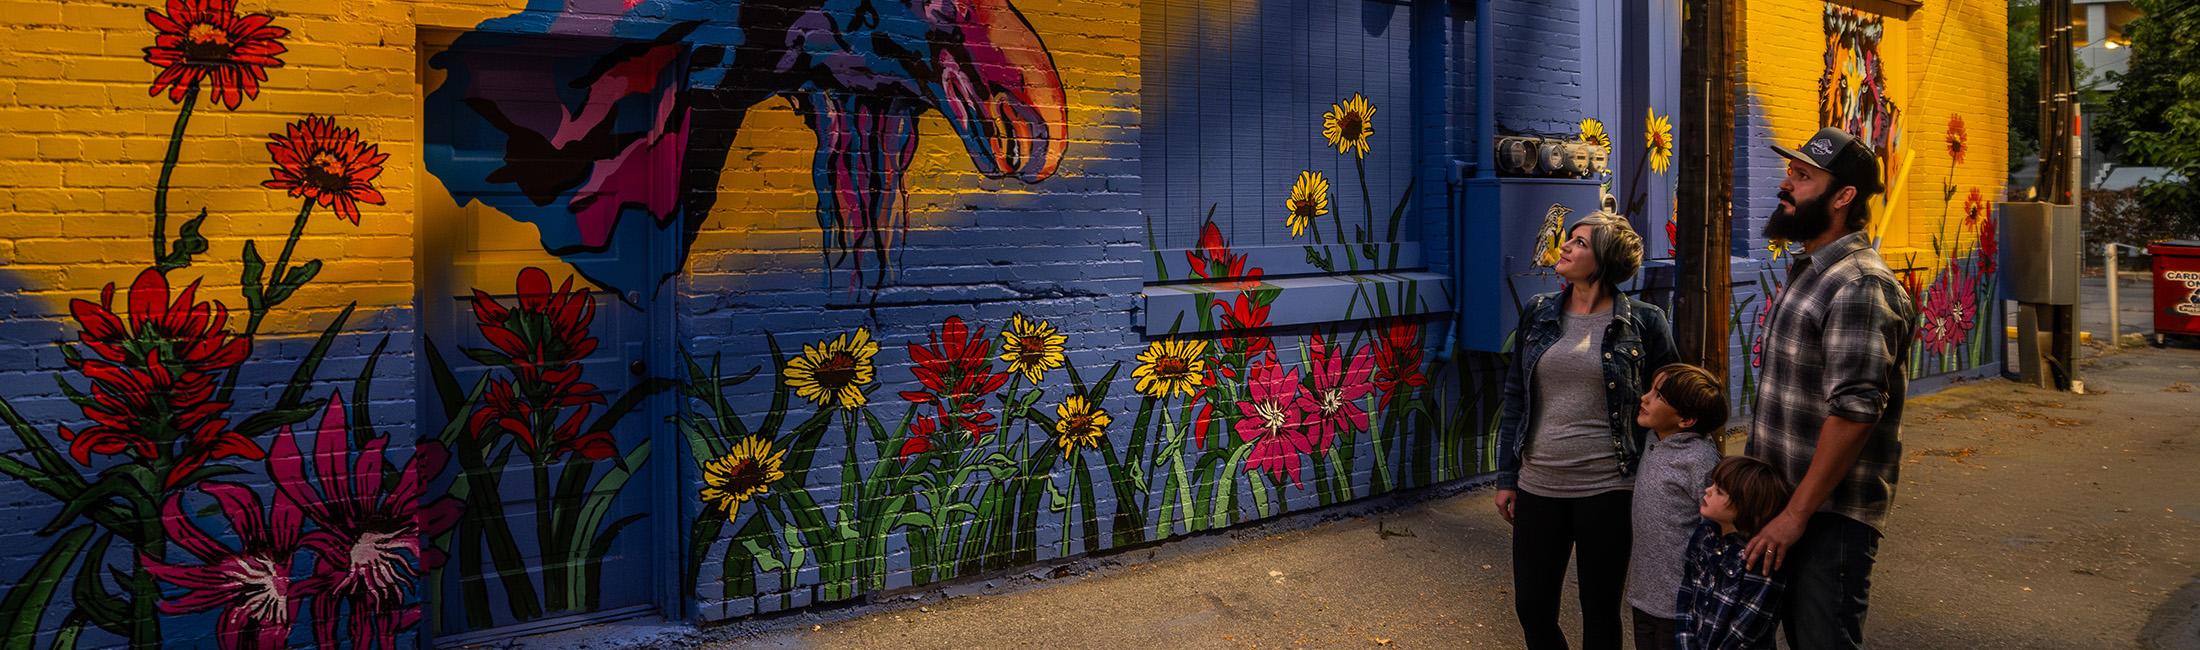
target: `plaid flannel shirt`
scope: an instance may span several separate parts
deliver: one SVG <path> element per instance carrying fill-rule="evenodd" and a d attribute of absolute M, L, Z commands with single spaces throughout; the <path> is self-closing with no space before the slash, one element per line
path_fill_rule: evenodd
<path fill-rule="evenodd" d="M 1684 562 L 1684 574 L 1677 600 L 1675 624 L 1677 647 L 1683 650 L 1746 650 L 1774 648 L 1772 634 L 1777 625 L 1785 585 L 1782 579 L 1753 571 L 1744 566 L 1747 537 L 1740 534 L 1721 535 L 1717 524 L 1705 518 L 1690 538 Z"/>
<path fill-rule="evenodd" d="M 1786 286 L 1771 300 L 1770 317 L 1761 334 L 1763 350 L 1746 453 L 1771 463 L 1791 481 L 1800 483 L 1810 466 L 1824 421 L 1829 415 L 1872 425 L 1856 462 L 1820 508 L 1879 528 L 1891 501 L 1898 476 L 1901 448 L 1899 433 L 1916 312 L 1906 292 L 1863 233 L 1852 233 L 1814 252 L 1796 255 Z"/>

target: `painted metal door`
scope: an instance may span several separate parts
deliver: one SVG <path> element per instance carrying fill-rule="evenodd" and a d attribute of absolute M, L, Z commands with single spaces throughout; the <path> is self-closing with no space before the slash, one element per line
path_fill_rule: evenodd
<path fill-rule="evenodd" d="M 541 217 L 509 206 L 569 208 L 577 187 L 530 188 L 534 169 L 572 162 L 555 143 L 590 109 L 590 96 L 548 81 L 595 64 L 601 43 L 544 43 L 472 50 L 462 57 L 424 58 L 422 70 L 424 168 L 420 220 L 421 327 L 426 360 L 419 392 L 424 427 L 450 452 L 453 461 L 432 488 L 463 498 L 469 511 L 455 531 L 437 540 L 430 560 L 442 562 L 430 577 L 431 630 L 443 637 L 497 627 L 499 634 L 656 611 L 662 589 L 657 576 L 676 573 L 660 552 L 659 519 L 675 515 L 654 497 L 668 450 L 650 440 L 664 382 L 650 378 L 654 319 L 645 308 L 650 287 L 608 290 L 561 256 L 573 252 L 550 242 L 573 224 L 523 220 Z M 654 227 L 603 239 L 586 251 L 593 264 L 649 269 L 662 265 L 672 235 Z M 671 170 L 642 169 L 648 183 L 673 183 Z M 596 128 L 621 128 L 616 107 Z M 529 134 L 543 135 L 547 148 L 524 142 Z M 646 123 L 646 110 L 626 114 Z M 505 125 L 485 127 L 485 115 Z"/>

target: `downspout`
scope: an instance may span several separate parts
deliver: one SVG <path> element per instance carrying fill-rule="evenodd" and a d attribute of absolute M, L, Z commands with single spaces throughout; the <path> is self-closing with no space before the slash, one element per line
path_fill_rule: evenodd
<path fill-rule="evenodd" d="M 1468 144 L 1473 149 L 1461 171 L 1461 182 L 1495 183 L 1497 177 L 1494 156 L 1494 142 L 1496 135 L 1494 76 L 1494 56 L 1492 0 L 1475 0 L 1473 13 L 1475 46 L 1474 59 L 1475 113 L 1474 135 Z M 1455 283 L 1468 281 L 1470 265 L 1465 244 L 1470 228 L 1468 212 L 1471 208 L 1470 192 L 1461 191 L 1453 210 L 1452 264 L 1455 296 L 1464 296 L 1464 287 Z M 1465 336 L 1466 319 L 1455 317 L 1446 343 L 1439 352 L 1448 359 L 1454 353 Z M 1463 311 L 1467 305 L 1456 305 L 1455 309 Z"/>

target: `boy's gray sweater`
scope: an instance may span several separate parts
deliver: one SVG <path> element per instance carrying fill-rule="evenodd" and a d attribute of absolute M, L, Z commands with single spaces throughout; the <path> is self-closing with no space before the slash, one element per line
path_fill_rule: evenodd
<path fill-rule="evenodd" d="M 1719 460 L 1719 453 L 1709 440 L 1694 432 L 1680 432 L 1661 440 L 1650 440 L 1643 453 L 1633 495 L 1633 538 L 1626 598 L 1630 605 L 1650 615 L 1666 619 L 1674 618 L 1688 539 L 1701 518 L 1699 511 L 1702 493 L 1709 482 L 1709 473 Z"/>

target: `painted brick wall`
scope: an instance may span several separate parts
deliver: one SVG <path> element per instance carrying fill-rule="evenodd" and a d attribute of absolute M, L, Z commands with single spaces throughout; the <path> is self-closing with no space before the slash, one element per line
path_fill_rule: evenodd
<path fill-rule="evenodd" d="M 1907 164 L 1906 176 L 1887 175 L 1893 205 L 1878 208 L 1882 256 L 1911 283 L 1921 315 L 1918 354 L 1910 360 L 1914 377 L 1970 370 L 1995 361 L 1999 309 L 1990 308 L 1999 278 L 1984 245 L 1995 228 L 1989 215 L 2003 188 L 2007 117 L 2003 87 L 2006 71 L 2004 3 L 1928 4 L 1905 19 L 1887 18 L 1877 47 L 1885 63 L 1888 95 L 1901 110 L 1894 168 Z M 1787 162 L 1767 147 L 1773 143 L 1794 146 L 1820 127 L 1820 75 L 1828 60 L 1827 12 L 1833 3 L 1793 1 L 1749 4 L 1740 35 L 1734 204 L 1735 304 L 1762 308 L 1765 281 L 1784 281 L 1786 256 L 1776 256 L 1761 233 L 1766 218 L 1776 209 Z M 1748 361 L 1756 315 L 1741 312 L 1732 350 L 1737 378 Z M 1951 332 L 1943 345 L 1930 345 L 1935 326 Z M 1951 148 L 1951 136 L 1960 133 L 1961 153 Z M 1974 190 L 1981 203 L 1967 201 Z"/>
<path fill-rule="evenodd" d="M 942 12 L 900 3 L 223 2 L 179 0 L 167 5 L 9 2 L 0 12 L 0 302 L 1 499 L 14 506 L 0 522 L 1 634 L 74 647 L 420 645 L 502 626 L 644 611 L 713 621 L 1008 570 L 1463 477 L 1488 469 L 1498 358 L 1451 352 L 1441 282 L 1346 289 L 1367 307 L 1340 321 L 1270 321 L 1269 304 L 1289 289 L 1254 273 L 1320 275 L 1244 253 L 1255 238 L 1285 239 L 1282 220 L 1168 251 L 1166 263 L 1214 282 L 1197 315 L 1221 326 L 1173 332 L 1143 314 L 1156 256 L 1145 211 L 1148 5 L 1111 0 L 989 0 Z M 1383 148 L 1421 187 L 1407 211 L 1424 260 L 1399 271 L 1445 273 L 1472 100 L 1472 26 L 1458 3 L 1420 2 L 1343 13 L 1410 26 L 1412 86 L 1386 99 Z M 1499 123 L 1511 130 L 1571 134 L 1581 118 L 1580 14 L 1564 2 L 1497 2 Z M 1289 126 L 1334 159 L 1311 125 Z"/>

